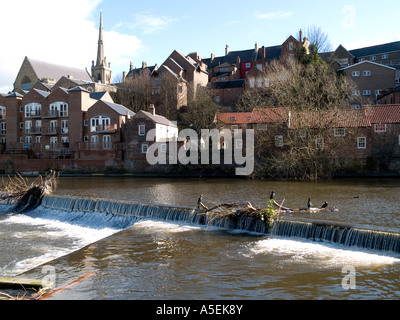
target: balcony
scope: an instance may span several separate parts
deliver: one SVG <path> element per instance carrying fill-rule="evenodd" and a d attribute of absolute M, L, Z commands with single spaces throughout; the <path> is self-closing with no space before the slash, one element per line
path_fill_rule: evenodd
<path fill-rule="evenodd" d="M 100 133 L 115 133 L 117 130 L 117 124 L 112 124 L 114 125 L 103 125 L 91 126 L 91 132 Z"/>
<path fill-rule="evenodd" d="M 43 118 L 57 118 L 61 117 L 61 114 L 59 110 L 49 110 L 47 114 L 48 115 L 44 115 Z"/>
<path fill-rule="evenodd" d="M 42 114 L 41 109 L 37 109 L 39 110 L 30 110 L 25 112 L 25 117 L 28 118 L 41 118 L 42 116 Z"/>
<path fill-rule="evenodd" d="M 61 128 L 59 127 L 49 126 L 51 127 L 42 128 L 42 135 L 57 135 L 61 134 Z"/>
<path fill-rule="evenodd" d="M 31 134 L 33 135 L 38 134 L 42 134 L 42 127 L 36 127 L 32 128 L 25 128 L 25 134 Z"/>

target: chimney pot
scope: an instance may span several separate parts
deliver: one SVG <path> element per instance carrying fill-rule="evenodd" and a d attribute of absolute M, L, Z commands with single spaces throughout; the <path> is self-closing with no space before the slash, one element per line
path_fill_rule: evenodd
<path fill-rule="evenodd" d="M 149 112 L 154 116 L 156 113 L 155 112 L 155 108 L 154 104 L 150 104 L 149 108 Z"/>

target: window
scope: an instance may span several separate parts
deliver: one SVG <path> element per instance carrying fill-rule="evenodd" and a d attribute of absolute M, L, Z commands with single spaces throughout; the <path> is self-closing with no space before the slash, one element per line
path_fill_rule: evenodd
<path fill-rule="evenodd" d="M 233 133 L 236 133 L 238 130 L 238 125 L 232 125 L 231 128 Z"/>
<path fill-rule="evenodd" d="M 376 61 L 376 56 L 371 56 L 370 59 L 370 61 Z"/>
<path fill-rule="evenodd" d="M 236 117 L 235 116 L 231 116 L 230 119 L 230 121 L 236 121 Z"/>
<path fill-rule="evenodd" d="M 366 137 L 358 137 L 357 140 L 357 148 L 360 149 L 366 149 Z"/>
<path fill-rule="evenodd" d="M 382 54 L 382 57 L 380 58 L 384 59 L 388 59 L 389 57 L 389 55 L 387 54 Z"/>
<path fill-rule="evenodd" d="M 377 90 L 376 88 L 375 93 L 376 96 L 380 95 L 382 90 L 378 89 Z"/>
<path fill-rule="evenodd" d="M 291 52 L 294 48 L 294 43 L 293 42 L 289 42 L 289 49 Z"/>
<path fill-rule="evenodd" d="M 256 66 L 259 71 L 262 71 L 262 64 L 257 64 Z"/>
<path fill-rule="evenodd" d="M 363 94 L 364 96 L 368 96 L 371 95 L 371 90 L 363 90 Z"/>
<path fill-rule="evenodd" d="M 56 137 L 50 137 L 50 144 L 53 149 L 58 142 L 58 138 Z"/>
<path fill-rule="evenodd" d="M 6 134 L 6 122 L 1 122 L 1 134 L 4 135 Z"/>
<path fill-rule="evenodd" d="M 257 127 L 256 125 L 257 130 L 267 130 L 267 124 L 265 123 L 257 123 Z"/>
<path fill-rule="evenodd" d="M 148 144 L 142 144 L 141 149 L 142 153 L 147 153 L 148 149 Z"/>
<path fill-rule="evenodd" d="M 29 91 L 31 88 L 31 83 L 29 82 L 26 82 L 22 83 L 22 90 L 27 91 Z"/>
<path fill-rule="evenodd" d="M 266 78 L 265 77 L 264 82 L 265 87 L 269 87 L 270 86 L 270 82 L 269 78 Z"/>
<path fill-rule="evenodd" d="M 353 96 L 359 96 L 360 94 L 360 90 L 353 90 L 352 93 Z"/>
<path fill-rule="evenodd" d="M 32 122 L 31 120 L 27 120 L 26 122 L 25 120 L 25 132 L 26 134 L 30 134 L 32 129 Z"/>
<path fill-rule="evenodd" d="M 166 153 L 167 151 L 167 145 L 168 144 L 164 143 L 160 145 L 160 150 L 162 153 Z"/>
<path fill-rule="evenodd" d="M 353 107 L 351 108 L 356 109 L 361 109 L 361 105 L 360 104 L 356 104 L 351 106 Z"/>
<path fill-rule="evenodd" d="M 251 63 L 249 62 L 248 61 L 245 65 L 246 68 L 251 68 Z"/>
<path fill-rule="evenodd" d="M 374 131 L 377 133 L 382 132 L 386 132 L 386 124 L 374 124 Z"/>
<path fill-rule="evenodd" d="M 112 149 L 112 147 L 111 136 L 109 135 L 104 135 L 103 138 L 103 149 Z"/>
<path fill-rule="evenodd" d="M 262 78 L 257 78 L 257 87 L 260 88 L 262 87 Z"/>
<path fill-rule="evenodd" d="M 37 103 L 30 103 L 26 105 L 25 106 L 25 117 L 32 117 L 41 116 L 41 104 Z"/>
<path fill-rule="evenodd" d="M 371 71 L 369 70 L 364 70 L 363 72 L 363 76 L 371 76 Z"/>
<path fill-rule="evenodd" d="M 62 120 L 61 123 L 61 133 L 66 134 L 68 133 L 68 120 Z"/>
<path fill-rule="evenodd" d="M 98 135 L 92 135 L 91 138 L 91 148 L 93 149 L 97 149 L 98 147 L 99 139 Z"/>
<path fill-rule="evenodd" d="M 36 143 L 40 144 L 42 140 L 42 137 L 40 136 L 36 136 L 36 140 L 35 138 Z"/>
<path fill-rule="evenodd" d="M 278 135 L 276 136 L 275 137 L 275 146 L 278 147 L 283 147 L 283 137 L 282 135 Z"/>
<path fill-rule="evenodd" d="M 32 142 L 32 137 L 30 136 L 26 136 L 25 139 L 25 144 L 26 144 L 30 145 Z"/>
<path fill-rule="evenodd" d="M 104 131 L 108 129 L 110 125 L 110 118 L 106 116 L 97 116 L 92 118 L 91 119 L 91 132 L 95 132 Z"/>
<path fill-rule="evenodd" d="M 68 143 L 69 142 L 69 138 L 67 137 L 61 137 L 61 142 L 64 143 Z"/>
<path fill-rule="evenodd" d="M 51 103 L 49 107 L 49 116 L 64 117 L 68 117 L 68 104 L 64 102 L 59 101 L 57 102 Z"/>
<path fill-rule="evenodd" d="M 6 108 L 4 106 L 0 106 L 0 120 L 2 120 L 6 119 Z"/>
<path fill-rule="evenodd" d="M 254 88 L 255 86 L 255 79 L 254 78 L 250 78 L 249 80 L 249 84 L 250 88 Z"/>
<path fill-rule="evenodd" d="M 353 77 L 359 77 L 360 76 L 360 72 L 358 71 L 353 71 L 352 74 Z"/>
<path fill-rule="evenodd" d="M 145 134 L 145 125 L 143 124 L 139 124 L 138 127 L 138 132 L 139 136 L 144 136 Z"/>
<path fill-rule="evenodd" d="M 243 149 L 243 140 L 241 139 L 235 139 L 235 148 L 238 149 Z"/>
<path fill-rule="evenodd" d="M 345 128 L 335 128 L 334 131 L 334 136 L 345 136 Z"/>
<path fill-rule="evenodd" d="M 217 96 L 215 97 L 216 103 L 220 103 L 220 99 L 221 101 L 220 96 Z"/>

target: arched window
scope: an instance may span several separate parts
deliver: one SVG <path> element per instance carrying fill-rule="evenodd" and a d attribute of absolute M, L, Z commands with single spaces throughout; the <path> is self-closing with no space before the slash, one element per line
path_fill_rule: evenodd
<path fill-rule="evenodd" d="M 22 86 L 21 84 L 22 90 L 26 91 L 30 91 L 31 87 L 31 81 L 29 77 L 25 76 L 22 81 Z"/>
<path fill-rule="evenodd" d="M 49 107 L 49 116 L 66 117 L 68 117 L 68 105 L 66 102 L 58 101 L 57 102 L 51 103 Z"/>
<path fill-rule="evenodd" d="M 108 127 L 109 127 L 111 122 L 109 117 L 99 115 L 101 116 L 98 116 L 91 118 L 91 130 L 89 131 L 94 132 L 106 131 Z"/>

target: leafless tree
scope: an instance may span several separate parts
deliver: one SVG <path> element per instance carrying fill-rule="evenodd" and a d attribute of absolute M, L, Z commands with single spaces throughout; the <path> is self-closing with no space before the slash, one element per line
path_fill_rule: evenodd
<path fill-rule="evenodd" d="M 327 34 L 323 32 L 321 28 L 314 25 L 313 25 L 306 27 L 305 33 L 305 37 L 307 37 L 310 43 L 315 45 L 317 49 L 318 53 L 320 53 L 332 51 L 332 45 Z"/>

